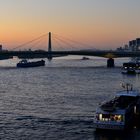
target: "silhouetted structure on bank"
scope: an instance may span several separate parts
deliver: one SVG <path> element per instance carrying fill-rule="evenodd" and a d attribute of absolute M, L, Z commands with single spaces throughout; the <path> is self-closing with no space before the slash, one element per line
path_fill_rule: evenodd
<path fill-rule="evenodd" d="M 140 57 L 140 51 L 117 51 L 119 50 L 114 51 L 108 50 L 110 51 L 104 50 L 105 51 L 95 50 L 89 50 L 67 51 L 52 51 L 51 33 L 52 32 L 49 32 L 48 47 L 48 51 L 42 50 L 30 51 L 32 50 L 24 51 L 10 51 L 6 50 L 4 51 L 0 51 L 0 60 L 9 59 L 14 57 L 12 56 L 16 56 L 21 59 L 25 59 L 42 58 L 48 58 L 48 60 L 52 60 L 53 57 L 57 57 L 70 55 L 74 55 L 91 56 L 95 56 L 108 58 L 107 63 L 107 67 L 114 67 L 114 58 L 123 57 Z M 140 44 L 140 39 L 137 39 L 138 44 Z"/>

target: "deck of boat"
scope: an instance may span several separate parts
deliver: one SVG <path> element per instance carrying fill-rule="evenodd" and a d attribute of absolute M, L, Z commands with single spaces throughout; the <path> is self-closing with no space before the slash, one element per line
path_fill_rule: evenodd
<path fill-rule="evenodd" d="M 105 111 L 113 111 L 117 109 L 124 109 L 133 104 L 137 102 L 137 98 L 136 97 L 128 96 L 119 96 L 121 97 L 116 97 L 112 100 L 103 104 L 102 106 L 101 104 L 101 108 Z"/>

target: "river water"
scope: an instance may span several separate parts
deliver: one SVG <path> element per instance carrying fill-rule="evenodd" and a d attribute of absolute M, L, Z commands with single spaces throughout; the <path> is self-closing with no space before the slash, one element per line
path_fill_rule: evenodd
<path fill-rule="evenodd" d="M 129 76 L 121 74 L 121 66 L 123 62 L 127 62 L 129 59 L 116 59 L 115 62 L 116 68 L 106 68 L 106 59 L 98 58 L 93 58 L 89 60 L 81 60 L 81 57 L 78 56 L 74 58 L 70 56 L 69 57 L 57 58 L 49 62 L 46 60 L 46 67 L 26 68 L 28 69 L 20 68 L 16 68 L 17 59 L 2 61 L 0 61 L 0 139 L 17 140 L 87 140 L 125 140 L 123 139 L 132 140 L 140 140 L 140 129 L 135 129 L 128 133 L 123 135 L 115 134 L 96 133 L 93 127 L 93 120 L 95 113 L 96 108 L 98 104 L 106 100 L 108 100 L 114 97 L 116 91 L 121 90 L 120 83 L 124 82 L 128 82 L 133 84 L 135 88 L 140 90 L 140 76 Z"/>

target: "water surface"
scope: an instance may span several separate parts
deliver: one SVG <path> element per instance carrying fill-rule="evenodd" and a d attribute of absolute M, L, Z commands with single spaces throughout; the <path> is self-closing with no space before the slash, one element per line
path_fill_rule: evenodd
<path fill-rule="evenodd" d="M 96 134 L 93 127 L 93 120 L 95 113 L 96 108 L 98 104 L 106 100 L 108 100 L 114 97 L 116 91 L 120 90 L 120 83 L 125 82 L 129 82 L 133 84 L 135 88 L 140 89 L 140 76 L 129 76 L 121 74 L 121 67 L 122 63 L 128 61 L 128 59 L 115 59 L 116 68 L 106 68 L 106 59 L 96 58 L 91 58 L 93 59 L 82 61 L 79 56 L 74 58 L 71 57 L 67 58 L 57 58 L 50 62 L 46 61 L 46 67 L 26 68 L 28 69 L 20 68 L 16 68 L 17 59 L 13 60 L 3 61 L 0 62 L 0 95 L 0 139 L 4 139 L 35 140 L 72 140 L 122 140 L 126 139 L 133 140 L 140 140 L 140 130 L 136 129 L 132 130 L 129 134 L 117 135 L 114 134 L 112 135 L 104 133 Z"/>

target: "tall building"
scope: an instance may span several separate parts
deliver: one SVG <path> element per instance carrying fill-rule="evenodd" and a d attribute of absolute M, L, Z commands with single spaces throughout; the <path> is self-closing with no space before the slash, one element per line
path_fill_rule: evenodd
<path fill-rule="evenodd" d="M 117 50 L 122 51 L 140 51 L 140 38 L 137 38 L 134 40 L 129 41 L 128 45 L 125 45 L 122 47 L 117 48 Z"/>
<path fill-rule="evenodd" d="M 140 38 L 137 38 L 134 40 L 129 41 L 129 47 L 131 51 L 139 51 L 140 45 Z"/>
<path fill-rule="evenodd" d="M 140 50 L 140 38 L 137 38 L 136 41 L 137 45 L 136 43 L 137 47 L 136 45 L 136 50 Z"/>

